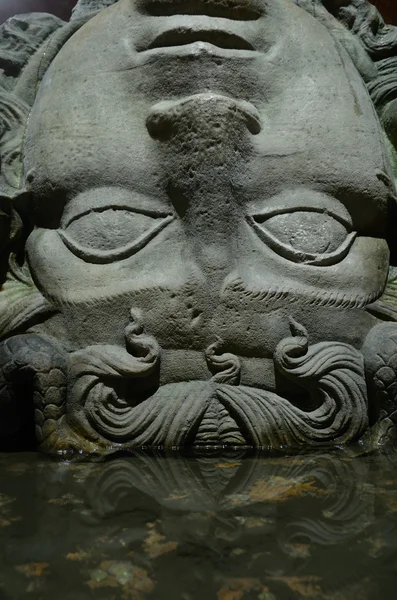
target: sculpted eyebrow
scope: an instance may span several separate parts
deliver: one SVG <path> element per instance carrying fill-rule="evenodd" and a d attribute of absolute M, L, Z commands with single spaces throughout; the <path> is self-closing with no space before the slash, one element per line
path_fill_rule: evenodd
<path fill-rule="evenodd" d="M 91 212 L 102 212 L 111 209 L 128 211 L 150 216 L 167 216 L 173 213 L 172 209 L 159 200 L 154 198 L 148 198 L 139 194 L 124 195 L 118 198 L 116 193 L 110 194 L 98 191 L 95 195 L 88 197 L 84 195 L 75 198 L 69 202 L 64 211 L 61 221 L 62 226 L 66 226 L 78 218 Z"/>

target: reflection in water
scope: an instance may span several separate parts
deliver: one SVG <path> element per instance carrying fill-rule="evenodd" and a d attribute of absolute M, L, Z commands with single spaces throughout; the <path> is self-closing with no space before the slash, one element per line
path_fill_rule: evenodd
<path fill-rule="evenodd" d="M 373 598 L 394 599 L 397 580 L 397 478 L 394 474 L 395 457 L 352 458 L 344 453 L 295 457 L 265 458 L 236 455 L 191 458 L 138 455 L 102 463 L 51 462 L 35 455 L 0 456 L 0 547 L 4 550 L 0 559 L 0 598 L 72 598 L 130 599 L 159 598 L 190 600 L 205 598 L 220 600 L 292 600 L 302 598 L 369 600 Z"/>

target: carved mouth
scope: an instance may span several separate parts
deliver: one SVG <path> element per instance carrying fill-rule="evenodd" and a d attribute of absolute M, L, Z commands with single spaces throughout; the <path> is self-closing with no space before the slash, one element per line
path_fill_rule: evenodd
<path fill-rule="evenodd" d="M 195 15 L 200 15 L 246 21 L 255 20 L 259 19 L 263 13 L 263 3 L 254 0 L 249 3 L 244 0 L 146 0 L 140 0 L 139 7 L 141 11 L 151 16 Z"/>
<path fill-rule="evenodd" d="M 151 50 L 155 49 L 185 46 L 199 42 L 206 44 L 210 44 L 219 48 L 237 50 L 254 51 L 253 46 L 243 38 L 236 34 L 216 29 L 194 29 L 190 27 L 179 27 L 161 33 L 151 42 L 147 49 Z"/>

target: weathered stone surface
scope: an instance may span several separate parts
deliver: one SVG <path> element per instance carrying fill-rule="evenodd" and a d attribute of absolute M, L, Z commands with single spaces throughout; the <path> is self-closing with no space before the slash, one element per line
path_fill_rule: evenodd
<path fill-rule="evenodd" d="M 31 430 L 45 450 L 99 452 L 140 447 L 239 446 L 290 448 L 357 441 L 377 421 L 393 423 L 397 383 L 394 343 L 397 334 L 394 284 L 396 195 L 397 29 L 385 26 L 375 8 L 366 1 L 314 3 L 304 0 L 238 1 L 88 0 L 79 2 L 69 25 L 45 15 L 24 16 L 20 30 L 3 48 L 12 72 L 5 72 L 1 102 L 1 259 L 8 266 L 0 296 L 0 406 L 4 446 L 21 443 Z"/>

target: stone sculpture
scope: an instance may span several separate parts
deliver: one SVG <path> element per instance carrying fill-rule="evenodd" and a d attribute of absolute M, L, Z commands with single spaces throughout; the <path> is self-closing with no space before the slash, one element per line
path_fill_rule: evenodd
<path fill-rule="evenodd" d="M 397 398 L 397 295 L 394 277 L 397 146 L 397 29 L 385 25 L 376 9 L 367 0 L 118 0 L 80 0 L 68 25 L 51 15 L 33 14 L 13 18 L 2 27 L 1 58 L 1 260 L 3 285 L 0 294 L 0 438 L 3 449 L 38 445 L 47 452 L 102 452 L 147 447 L 185 447 L 246 446 L 289 449 L 352 442 L 369 435 L 378 443 L 392 440 Z"/>

